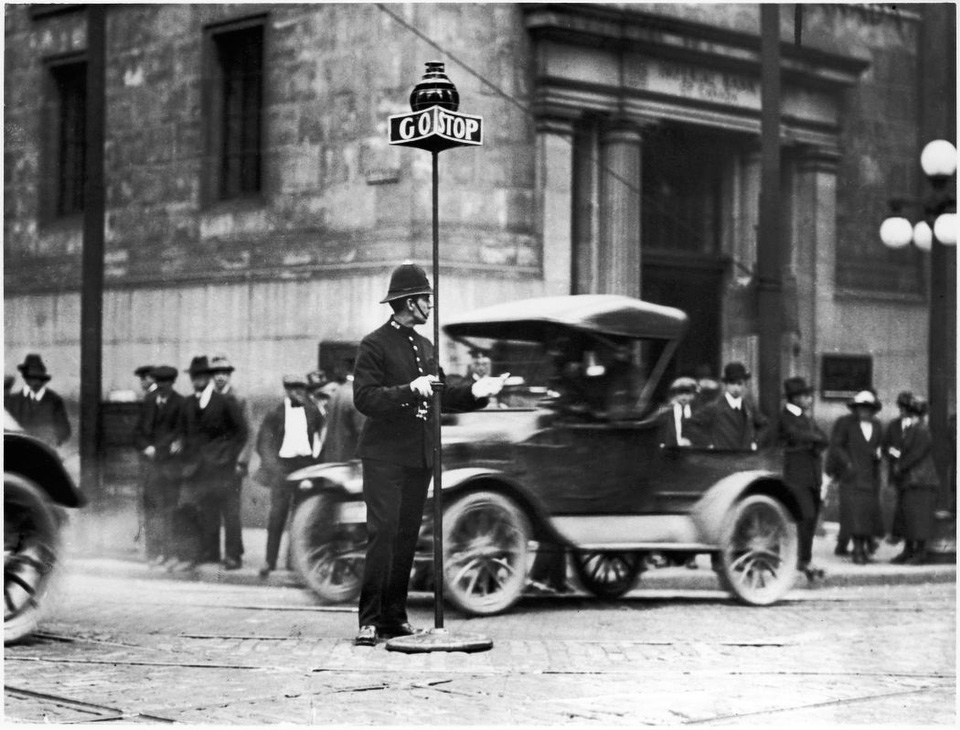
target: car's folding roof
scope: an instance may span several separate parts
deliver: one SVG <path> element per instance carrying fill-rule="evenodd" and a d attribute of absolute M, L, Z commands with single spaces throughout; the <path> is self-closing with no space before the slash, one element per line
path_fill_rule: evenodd
<path fill-rule="evenodd" d="M 556 334 L 558 328 L 570 328 L 583 332 L 634 338 L 674 339 L 680 337 L 686 329 L 688 318 L 681 310 L 651 303 L 621 295 L 572 295 L 528 299 L 498 304 L 474 310 L 447 320 L 443 327 L 444 332 L 455 339 L 470 337 L 540 341 Z"/>

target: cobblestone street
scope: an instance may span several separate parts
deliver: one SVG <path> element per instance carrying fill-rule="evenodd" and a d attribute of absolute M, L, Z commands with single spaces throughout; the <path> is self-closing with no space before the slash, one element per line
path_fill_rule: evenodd
<path fill-rule="evenodd" d="M 446 626 L 452 631 L 482 633 L 495 639 L 489 652 L 410 655 L 351 645 L 356 621 L 352 608 L 316 606 L 309 593 L 295 589 L 129 580 L 75 575 L 64 577 L 58 602 L 34 641 L 5 649 L 5 719 L 22 722 L 74 722 L 111 718 L 129 721 L 207 723 L 331 723 L 384 725 L 561 724 L 839 724 L 843 723 L 955 724 L 955 588 L 953 584 L 853 587 L 794 592 L 789 600 L 773 608 L 744 608 L 715 591 L 682 591 L 669 598 L 655 591 L 635 591 L 631 598 L 609 603 L 583 597 L 527 599 L 508 615 L 468 621 L 448 612 Z M 426 597 L 416 601 L 413 619 L 423 627 L 432 624 L 432 602 Z"/>

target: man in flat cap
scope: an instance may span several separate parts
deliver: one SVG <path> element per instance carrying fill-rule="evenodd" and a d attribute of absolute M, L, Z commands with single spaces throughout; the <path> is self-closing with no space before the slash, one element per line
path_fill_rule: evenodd
<path fill-rule="evenodd" d="M 175 367 L 162 365 L 151 369 L 155 387 L 145 396 L 135 431 L 134 441 L 140 453 L 143 466 L 142 497 L 146 558 L 151 565 L 158 566 L 174 559 L 175 547 L 173 532 L 173 516 L 178 502 L 182 475 L 180 457 L 172 445 L 180 439 L 180 420 L 184 397 L 173 388 L 178 372 Z"/>
<path fill-rule="evenodd" d="M 39 354 L 31 353 L 26 356 L 23 363 L 17 366 L 25 385 L 21 391 L 10 394 L 5 403 L 6 409 L 27 433 L 36 437 L 52 446 L 58 447 L 70 438 L 72 432 L 63 399 L 47 385 L 51 378 Z"/>
<path fill-rule="evenodd" d="M 721 450 L 756 450 L 761 439 L 763 429 L 768 422 L 747 397 L 747 383 L 751 376 L 743 364 L 739 362 L 732 362 L 724 366 L 722 378 L 723 386 L 723 394 L 693 414 L 692 418 L 693 422 L 703 437 L 708 447 Z"/>
<path fill-rule="evenodd" d="M 823 577 L 824 572 L 812 564 L 812 545 L 821 503 L 822 460 L 821 455 L 829 443 L 829 438 L 817 425 L 810 414 L 813 399 L 811 389 L 803 377 L 791 377 L 784 381 L 784 405 L 777 424 L 777 443 L 783 451 L 783 479 L 802 495 L 803 501 L 801 505 L 803 517 L 798 527 L 799 546 L 798 570 L 804 573 L 810 582 Z"/>
<path fill-rule="evenodd" d="M 144 397 L 156 388 L 156 382 L 153 376 L 154 365 L 141 365 L 134 370 L 134 374 L 139 380 L 142 393 Z"/>
<path fill-rule="evenodd" d="M 231 489 L 227 491 L 217 506 L 218 512 L 211 518 L 223 525 L 224 555 L 223 565 L 226 570 L 235 570 L 241 567 L 243 552 L 241 513 L 241 496 L 244 477 L 248 474 L 249 463 L 252 452 L 252 439 L 247 439 L 238 456 L 234 468 L 234 475 Z M 219 354 L 210 359 L 210 367 L 215 389 L 221 394 L 234 399 L 239 406 L 246 427 L 249 431 L 250 423 L 249 410 L 247 400 L 236 390 L 231 381 L 234 368 L 225 354 Z M 220 560 L 220 531 L 218 527 L 214 540 L 205 547 L 207 558 L 214 563 Z"/>
<path fill-rule="evenodd" d="M 368 543 L 359 606 L 359 632 L 354 643 L 371 647 L 379 638 L 415 634 L 408 621 L 406 608 L 409 579 L 434 459 L 434 414 L 432 404 L 433 388 L 442 387 L 442 409 L 465 411 L 486 407 L 488 397 L 499 393 L 504 378 L 483 378 L 475 382 L 443 387 L 444 376 L 437 363 L 434 345 L 413 328 L 425 324 L 430 314 L 432 288 L 422 267 L 408 262 L 394 269 L 386 297 L 380 302 L 389 304 L 394 312 L 387 322 L 364 338 L 359 346 L 354 375 L 354 398 L 357 409 L 366 416 L 357 451 L 363 463 L 363 494 L 367 509 Z"/>
<path fill-rule="evenodd" d="M 659 443 L 665 447 L 686 447 L 694 445 L 694 429 L 692 421 L 692 404 L 698 392 L 697 381 L 690 377 L 680 377 L 672 382 L 669 389 L 671 401 L 659 416 L 660 424 L 660 434 Z"/>
<path fill-rule="evenodd" d="M 179 536 L 178 553 L 179 562 L 171 569 L 177 571 L 191 570 L 199 563 L 210 559 L 204 549 L 219 538 L 219 523 L 211 518 L 217 511 L 227 492 L 234 488 L 235 469 L 238 457 L 247 439 L 247 426 L 236 400 L 216 391 L 207 356 L 193 357 L 189 371 L 194 393 L 185 399 L 181 412 L 180 424 L 184 478 L 177 514 Z"/>
<path fill-rule="evenodd" d="M 259 571 L 260 578 L 266 578 L 276 567 L 281 540 L 290 512 L 299 502 L 298 487 L 285 480 L 289 474 L 316 463 L 320 448 L 320 436 L 323 425 L 322 415 L 306 393 L 306 378 L 294 375 L 285 375 L 282 380 L 285 393 L 284 401 L 267 413 L 259 429 L 256 441 L 256 451 L 261 460 L 255 479 L 271 489 L 265 561 Z"/>

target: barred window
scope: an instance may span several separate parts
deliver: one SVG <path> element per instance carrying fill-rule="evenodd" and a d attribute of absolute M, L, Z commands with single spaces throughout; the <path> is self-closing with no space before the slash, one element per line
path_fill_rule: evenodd
<path fill-rule="evenodd" d="M 210 203 L 259 194 L 262 189 L 263 38 L 265 33 L 261 19 L 208 30 L 208 72 L 205 86 L 207 99 L 207 143 L 208 157 L 206 197 Z"/>

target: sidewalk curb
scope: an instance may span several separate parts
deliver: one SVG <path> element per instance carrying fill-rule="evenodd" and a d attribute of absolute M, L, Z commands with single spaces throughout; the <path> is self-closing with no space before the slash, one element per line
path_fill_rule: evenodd
<path fill-rule="evenodd" d="M 74 573 L 148 580 L 168 580 L 205 583 L 228 586 L 269 587 L 293 588 L 307 590 L 306 586 L 294 571 L 276 570 L 265 578 L 260 578 L 255 568 L 247 567 L 227 572 L 219 564 L 205 564 L 188 573 L 170 573 L 150 567 L 135 557 L 114 555 L 101 557 L 81 556 L 68 559 L 65 564 L 66 569 Z M 956 582 L 956 564 L 912 566 L 899 566 L 876 562 L 867 565 L 831 573 L 829 567 L 824 579 L 811 584 L 799 575 L 793 589 L 807 589 L 894 585 L 938 584 Z M 701 567 L 695 571 L 684 568 L 667 568 L 650 570 L 643 573 L 634 589 L 679 590 L 720 590 L 717 577 L 709 567 Z"/>

